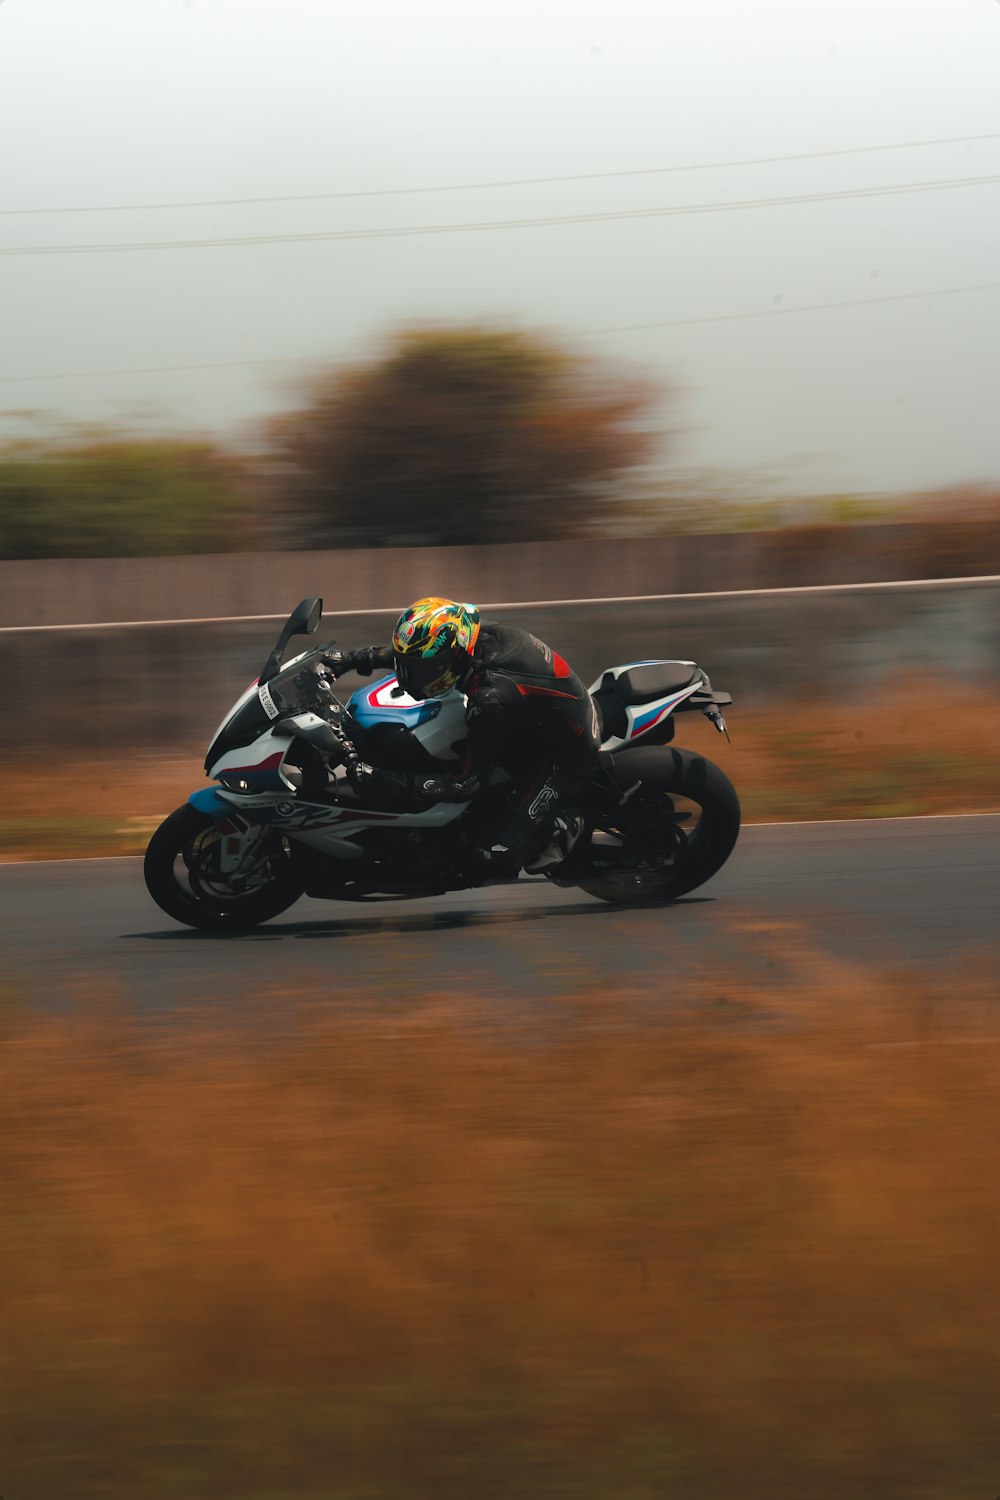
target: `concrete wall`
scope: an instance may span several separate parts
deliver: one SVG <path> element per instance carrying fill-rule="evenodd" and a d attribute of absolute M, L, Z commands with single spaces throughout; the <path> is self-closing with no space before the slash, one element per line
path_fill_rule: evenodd
<path fill-rule="evenodd" d="M 941 575 L 913 557 L 914 527 L 883 525 L 840 528 L 824 533 L 790 531 L 547 543 L 515 543 L 485 548 L 468 547 L 333 551 L 153 558 L 71 559 L 0 562 L 0 627 L 213 618 L 286 614 L 303 596 L 320 594 L 330 610 L 398 609 L 416 597 L 437 593 L 484 603 L 685 593 L 863 582 Z M 1000 571 L 984 561 L 980 572 Z"/>
<path fill-rule="evenodd" d="M 795 696 L 847 696 L 856 702 L 859 716 L 877 711 L 884 686 L 902 677 L 974 686 L 991 693 L 1000 692 L 1000 579 L 974 582 L 864 587 L 535 606 L 496 612 L 551 641 L 589 682 L 609 665 L 650 656 L 695 658 L 736 701 L 732 724 L 738 733 L 739 705 L 761 705 Z M 13 631 L 0 635 L 4 659 L 4 738 L 9 753 L 61 760 L 64 750 L 121 756 L 162 747 L 204 747 L 229 705 L 259 672 L 278 631 L 274 622 L 250 621 Z M 395 608 L 384 613 L 358 612 L 325 621 L 314 641 L 335 637 L 346 645 L 386 640 Z"/>

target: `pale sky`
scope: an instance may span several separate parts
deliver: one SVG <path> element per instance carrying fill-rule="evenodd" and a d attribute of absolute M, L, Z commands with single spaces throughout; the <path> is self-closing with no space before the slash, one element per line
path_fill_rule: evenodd
<path fill-rule="evenodd" d="M 546 330 L 576 348 L 683 387 L 671 456 L 679 467 L 777 475 L 801 492 L 921 489 L 958 481 L 1000 481 L 1000 2 L 992 0 L 463 0 L 0 0 L 0 437 L 24 431 L 26 408 L 81 420 L 140 420 L 238 438 L 253 420 L 295 403 L 290 374 L 366 355 L 405 323 L 484 320 Z M 332 236 L 356 230 L 394 234 L 220 245 L 246 237 Z M 67 251 L 64 247 L 151 244 L 164 249 Z"/>

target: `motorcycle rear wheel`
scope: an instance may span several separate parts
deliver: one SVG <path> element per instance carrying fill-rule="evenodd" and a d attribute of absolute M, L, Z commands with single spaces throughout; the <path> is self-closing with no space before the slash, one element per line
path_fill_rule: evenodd
<path fill-rule="evenodd" d="M 218 834 L 213 820 L 187 803 L 168 816 L 152 836 L 145 855 L 144 878 L 151 897 L 164 912 L 188 926 L 217 933 L 245 931 L 285 911 L 303 892 L 303 886 L 282 844 L 272 845 L 253 872 L 253 884 L 242 891 L 230 887 L 217 862 Z"/>
<path fill-rule="evenodd" d="M 628 752 L 616 758 L 616 777 L 628 787 L 634 781 L 640 784 L 621 808 L 608 808 L 602 824 L 591 836 L 591 852 L 596 862 L 604 859 L 610 867 L 574 883 L 588 893 L 613 905 L 663 905 L 699 887 L 716 874 L 731 854 L 740 829 L 740 803 L 733 785 L 719 766 L 690 750 L 672 747 L 652 747 Z"/>

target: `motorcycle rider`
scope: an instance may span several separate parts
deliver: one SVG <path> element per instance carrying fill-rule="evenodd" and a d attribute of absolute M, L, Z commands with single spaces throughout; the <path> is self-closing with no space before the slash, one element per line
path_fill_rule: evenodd
<path fill-rule="evenodd" d="M 480 831 L 471 878 L 515 874 L 522 866 L 535 872 L 564 859 L 583 827 L 583 818 L 572 810 L 573 801 L 592 778 L 600 743 L 596 708 L 586 687 L 557 652 L 534 636 L 512 625 L 482 620 L 476 606 L 440 597 L 420 598 L 400 614 L 389 645 L 334 652 L 324 659 L 336 677 L 351 669 L 365 676 L 380 668 L 395 668 L 399 685 L 414 699 L 438 698 L 455 688 L 466 696 L 467 756 L 457 775 L 422 777 L 419 792 L 432 801 L 467 801 L 488 784 L 495 767 L 508 772 L 512 791 L 500 819 Z"/>

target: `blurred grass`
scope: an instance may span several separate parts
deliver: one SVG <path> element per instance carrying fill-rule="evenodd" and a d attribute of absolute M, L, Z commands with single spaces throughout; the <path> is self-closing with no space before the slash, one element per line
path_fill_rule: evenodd
<path fill-rule="evenodd" d="M 84 856 L 109 853 L 142 853 L 153 827 L 143 836 L 141 831 L 147 825 L 137 819 L 134 827 L 123 826 L 121 817 L 98 817 L 67 814 L 59 817 L 32 818 L 21 816 L 0 816 L 0 856 L 31 854 L 35 858 Z"/>
<path fill-rule="evenodd" d="M 876 817 L 1000 810 L 1000 765 L 993 748 L 1000 740 L 1000 702 L 985 692 L 953 691 L 915 681 L 869 704 L 816 701 L 760 707 L 736 705 L 729 717 L 734 742 L 728 746 L 698 714 L 679 718 L 676 742 L 701 751 L 719 763 L 737 786 L 746 822 Z M 156 824 L 204 782 L 202 767 L 203 747 L 192 746 L 187 754 L 124 758 L 112 765 L 75 758 L 63 768 L 48 758 L 42 771 L 34 763 L 10 764 L 0 785 L 0 859 L 142 853 Z M 26 817 L 25 809 L 34 805 L 46 810 L 43 818 Z"/>
<path fill-rule="evenodd" d="M 689 989 L 660 1021 L 622 997 L 582 993 L 516 1028 L 465 998 L 353 1020 L 291 1008 L 280 987 L 263 997 L 260 1026 L 229 1031 L 207 1015 L 141 1024 L 95 993 L 87 1018 L 8 1018 L 0 1027 L 5 1085 L 0 1095 L 0 1477 L 7 1500 L 50 1500 L 50 1496 L 356 1500 L 519 1496 L 691 1500 L 842 1500 L 845 1495 L 935 1500 L 996 1493 L 1000 1466 L 1000 1337 L 998 1025 L 994 975 L 967 973 L 936 982 L 834 967 L 786 937 L 779 958 L 798 978 L 779 993 L 727 973 Z"/>

